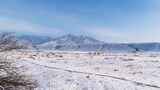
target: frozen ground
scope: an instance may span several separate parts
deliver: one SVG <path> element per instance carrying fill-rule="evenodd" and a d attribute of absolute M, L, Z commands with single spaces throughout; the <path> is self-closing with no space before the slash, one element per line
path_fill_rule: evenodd
<path fill-rule="evenodd" d="M 37 80 L 40 86 L 36 89 L 39 90 L 160 90 L 160 54 L 158 53 L 136 53 L 138 54 L 130 53 L 99 53 L 73 52 L 53 52 L 47 51 L 49 52 L 17 51 L 12 51 L 10 52 L 0 53 L 0 56 L 2 56 L 9 59 L 14 60 L 18 63 L 15 64 L 18 66 L 23 66 L 25 67 L 24 72 L 25 74 L 33 76 L 33 78 Z"/>

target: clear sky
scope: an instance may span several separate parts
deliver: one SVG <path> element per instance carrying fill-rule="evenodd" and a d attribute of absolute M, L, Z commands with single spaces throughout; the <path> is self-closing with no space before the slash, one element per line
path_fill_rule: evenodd
<path fill-rule="evenodd" d="M 42 35 L 57 36 L 65 34 L 88 35 L 104 41 L 111 42 L 160 42 L 160 0 L 0 0 L 0 31 L 9 31 L 22 33 Z"/>

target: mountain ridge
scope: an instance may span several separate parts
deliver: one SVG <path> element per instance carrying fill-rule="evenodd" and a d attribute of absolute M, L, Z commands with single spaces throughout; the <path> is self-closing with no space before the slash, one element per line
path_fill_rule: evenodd
<path fill-rule="evenodd" d="M 85 36 L 77 36 L 69 34 L 68 35 L 64 35 L 53 39 L 52 41 L 44 43 L 44 44 L 39 45 L 40 50 L 41 49 L 58 50 L 62 50 L 79 51 L 113 51 L 118 52 L 116 51 L 125 52 L 130 52 L 147 51 L 160 51 L 160 43 L 109 43 L 97 40 L 91 37 Z M 87 40 L 89 41 L 86 41 Z"/>
<path fill-rule="evenodd" d="M 31 46 L 32 44 L 34 48 L 35 46 L 36 48 L 37 49 L 48 50 L 52 50 L 69 51 L 100 51 L 107 52 L 105 51 L 118 52 L 143 52 L 154 51 L 159 52 L 160 50 L 160 43 L 156 42 L 146 43 L 109 43 L 92 38 L 92 37 L 81 35 L 78 36 L 70 34 L 66 34 L 68 35 L 63 35 L 58 37 L 52 38 L 54 37 L 43 36 L 27 35 L 17 36 L 17 38 L 18 40 Z"/>

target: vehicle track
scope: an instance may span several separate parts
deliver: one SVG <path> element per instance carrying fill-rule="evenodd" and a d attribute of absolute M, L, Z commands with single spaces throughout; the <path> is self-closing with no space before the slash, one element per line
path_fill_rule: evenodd
<path fill-rule="evenodd" d="M 118 80 L 126 81 L 134 84 L 139 86 L 143 86 L 144 88 L 144 86 L 149 87 L 160 89 L 160 86 L 146 83 L 135 81 L 127 79 L 123 77 L 119 77 L 105 74 L 94 73 L 90 72 L 86 72 L 73 70 L 66 69 L 55 67 L 53 67 L 45 65 L 39 64 L 34 62 L 30 62 L 26 60 L 24 60 L 31 64 L 37 65 L 43 67 L 50 69 L 58 70 L 68 72 L 81 74 L 92 75 L 102 77 L 106 77 Z"/>

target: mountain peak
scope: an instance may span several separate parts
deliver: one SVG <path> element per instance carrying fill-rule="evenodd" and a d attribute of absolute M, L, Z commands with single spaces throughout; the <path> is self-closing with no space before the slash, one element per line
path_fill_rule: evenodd
<path fill-rule="evenodd" d="M 81 45 L 84 44 L 82 45 L 89 44 L 97 44 L 104 43 L 100 41 L 90 37 L 81 35 L 78 36 L 70 34 L 68 34 L 63 36 L 53 39 L 55 40 L 53 41 L 55 41 L 59 44 L 72 44 Z"/>

